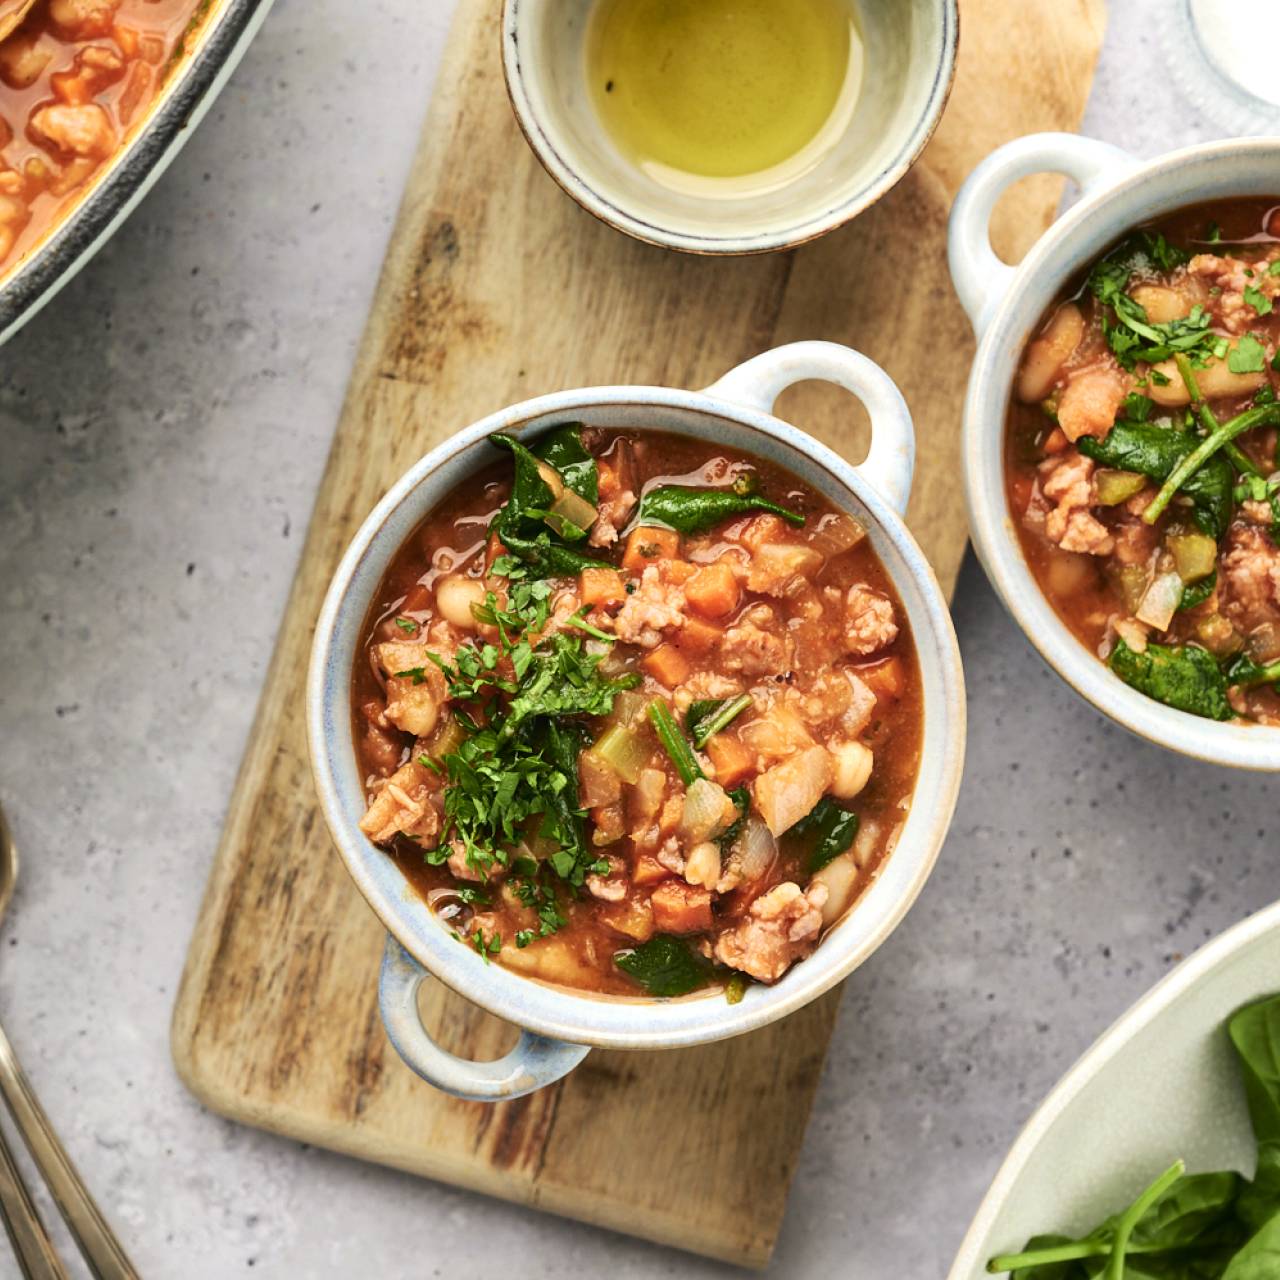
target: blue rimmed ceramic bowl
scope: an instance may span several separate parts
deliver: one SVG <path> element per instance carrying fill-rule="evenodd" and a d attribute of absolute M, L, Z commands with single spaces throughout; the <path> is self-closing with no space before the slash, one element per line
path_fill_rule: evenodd
<path fill-rule="evenodd" d="M 591 101 L 585 71 L 585 44 L 593 0 L 504 0 L 503 55 L 507 86 L 516 118 L 536 156 L 563 190 L 598 219 L 636 238 L 659 246 L 700 254 L 750 254 L 795 247 L 843 225 L 887 193 L 913 165 L 937 127 L 954 79 L 959 29 L 956 0 L 856 0 L 854 7 L 868 71 L 848 111 L 829 123 L 833 136 L 816 161 L 759 189 L 754 184 L 739 197 L 673 188 L 652 178 L 617 148 L 602 126 Z"/>
<path fill-rule="evenodd" d="M 1218 723 L 1164 706 L 1126 685 L 1070 632 L 1040 589 L 1024 557 L 1005 491 L 1004 436 L 1009 399 L 1023 348 L 1063 286 L 1134 228 L 1192 204 L 1236 197 L 1280 194 L 1280 138 L 1241 139 L 1203 144 L 1143 162 L 1110 145 L 1076 135 L 1042 134 L 1018 139 L 996 150 L 968 177 L 953 207 L 948 238 L 953 283 L 980 339 L 963 410 L 963 472 L 972 537 L 983 566 L 1004 603 L 1046 662 L 1091 704 L 1142 738 L 1203 761 L 1257 770 L 1280 771 L 1280 728 L 1237 722 Z M 1016 269 L 1000 260 L 991 248 L 987 229 L 995 203 L 1013 181 L 1041 172 L 1063 173 L 1080 185 L 1081 199 L 1045 233 Z"/>
<path fill-rule="evenodd" d="M 597 387 L 543 396 L 498 412 L 459 432 L 412 467 L 369 515 L 339 565 L 316 624 L 306 701 L 311 761 L 323 814 L 348 871 L 389 933 L 380 984 L 381 1009 L 391 1040 L 410 1067 L 438 1088 L 479 1101 L 516 1097 L 550 1083 L 572 1070 L 593 1045 L 615 1049 L 661 1049 L 701 1044 L 755 1030 L 802 1007 L 848 975 L 885 940 L 920 892 L 947 832 L 960 780 L 964 750 L 965 711 L 960 657 L 945 600 L 925 558 L 903 522 L 913 469 L 913 431 L 907 407 L 889 377 L 865 357 L 833 344 L 810 342 L 781 347 L 744 364 L 702 393 L 654 387 Z M 389 564 L 412 531 L 447 495 L 491 460 L 487 437 L 500 430 L 530 436 L 565 419 L 632 431 L 659 430 L 732 446 L 782 465 L 862 522 L 899 595 L 913 631 L 923 683 L 924 739 L 915 800 L 896 847 L 875 882 L 813 953 L 772 987 L 755 986 L 734 1006 L 716 992 L 669 1000 L 606 997 L 545 984 L 490 963 L 456 940 L 408 885 L 396 864 L 358 829 L 366 799 L 353 738 L 349 691 L 368 609 Z M 855 467 L 770 412 L 783 388 L 809 378 L 841 384 L 863 401 L 873 423 L 868 459 Z M 523 1031 L 515 1050 L 497 1062 L 475 1063 L 452 1056 L 433 1042 L 419 1020 L 416 993 L 428 974 Z"/>

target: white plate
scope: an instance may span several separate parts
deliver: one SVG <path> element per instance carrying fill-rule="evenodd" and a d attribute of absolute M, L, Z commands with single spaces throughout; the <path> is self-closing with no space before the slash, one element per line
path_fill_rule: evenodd
<path fill-rule="evenodd" d="M 949 1280 L 980 1280 L 989 1256 L 1018 1251 L 1031 1236 L 1052 1231 L 1079 1236 L 1128 1203 L 1178 1156 L 1184 1158 L 1191 1173 L 1231 1168 L 1252 1176 L 1255 1150 L 1236 1059 L 1225 1032 L 1226 1018 L 1243 1004 L 1280 990 L 1280 903 L 1244 920 L 1193 954 L 1125 1013 L 1059 1082 L 1022 1131 L 988 1191 L 949 1274 Z"/>

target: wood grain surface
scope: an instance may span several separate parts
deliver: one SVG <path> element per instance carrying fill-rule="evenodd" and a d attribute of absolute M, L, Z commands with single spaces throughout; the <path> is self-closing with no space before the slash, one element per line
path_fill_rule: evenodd
<path fill-rule="evenodd" d="M 967 540 L 958 477 L 959 408 L 974 344 L 946 274 L 945 228 L 948 205 L 965 173 L 995 145 L 1025 132 L 1078 126 L 1103 30 L 1102 0 L 970 0 L 963 4 L 958 78 L 943 121 L 921 160 L 892 193 L 848 227 L 795 253 L 723 261 L 681 256 L 633 242 L 595 221 L 560 193 L 527 149 L 511 117 L 501 77 L 496 0 L 461 0 L 340 423 L 187 960 L 173 1020 L 172 1049 L 182 1079 L 211 1109 L 280 1134 L 741 1264 L 765 1265 L 776 1239 L 840 996 L 835 991 L 780 1025 L 731 1042 L 676 1053 L 595 1053 L 562 1085 L 499 1107 L 462 1103 L 433 1091 L 405 1068 L 385 1039 L 375 1001 L 382 932 L 331 847 L 311 791 L 301 705 L 312 625 L 332 570 L 361 519 L 400 473 L 432 446 L 475 419 L 525 396 L 577 385 L 636 382 L 700 387 L 759 350 L 798 338 L 825 338 L 859 347 L 897 378 L 916 418 L 919 463 L 909 520 L 949 590 Z M 865 449 L 863 412 L 844 393 L 806 385 L 788 391 L 778 410 L 856 461 Z M 513 1031 L 435 984 L 423 1007 L 429 1021 L 454 1051 L 491 1058 L 511 1043 Z M 1048 177 L 1020 184 L 999 209 L 996 244 L 1015 258 L 1050 223 L 1061 185 Z"/>

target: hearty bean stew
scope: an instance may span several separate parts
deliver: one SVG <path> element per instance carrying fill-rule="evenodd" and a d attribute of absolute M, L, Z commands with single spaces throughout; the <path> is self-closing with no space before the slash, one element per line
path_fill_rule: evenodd
<path fill-rule="evenodd" d="M 0 275 L 12 268 L 62 220 L 97 169 L 114 154 L 144 113 L 209 6 L 208 0 L 36 0 L 22 21 L 0 40 Z M 25 6 L 19 0 L 0 0 L 0 35 Z"/>
<path fill-rule="evenodd" d="M 1053 308 L 1024 354 L 1005 439 L 1008 494 L 1028 562 L 1062 620 L 1128 684 L 1164 704 L 1211 719 L 1280 724 L 1280 464 L 1277 452 L 1280 314 L 1280 208 L 1275 200 L 1240 200 L 1188 209 L 1133 234 L 1096 263 Z"/>
<path fill-rule="evenodd" d="M 904 823 L 917 773 L 923 723 L 918 669 L 907 620 L 861 526 L 783 470 L 725 449 L 658 433 L 631 434 L 563 425 L 528 447 L 504 436 L 491 439 L 507 456 L 433 512 L 397 555 L 368 620 L 367 652 L 353 676 L 353 717 L 370 802 L 362 829 L 389 851 L 441 920 L 483 955 L 533 977 L 610 994 L 673 996 L 721 983 L 736 1000 L 749 979 L 771 984 L 806 955 L 876 875 Z"/>

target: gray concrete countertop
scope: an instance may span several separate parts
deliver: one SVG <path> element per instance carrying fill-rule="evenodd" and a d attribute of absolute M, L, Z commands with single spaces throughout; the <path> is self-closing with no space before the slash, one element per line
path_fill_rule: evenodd
<path fill-rule="evenodd" d="M 723 1276 L 724 1267 L 286 1142 L 209 1115 L 180 1086 L 168 1057 L 168 1021 L 185 950 L 453 5 L 442 2 L 281 0 L 223 96 L 163 181 L 87 270 L 0 354 L 0 787 L 26 858 L 17 898 L 0 937 L 0 1013 L 54 1121 L 145 1275 L 201 1280 L 247 1273 L 286 1277 L 473 1275 Z M 954 608 L 969 677 L 971 729 L 967 776 L 953 833 L 925 894 L 893 939 L 849 982 L 773 1273 L 920 1280 L 941 1276 L 1000 1158 L 1035 1103 L 1092 1039 L 1185 952 L 1280 894 L 1272 781 L 1208 768 L 1139 744 L 1101 719 L 1042 666 L 969 561 Z M 1154 35 L 1167 0 L 1117 3 L 1085 130 L 1146 155 L 1218 132 L 1176 95 Z M 0 1243 L 0 1275 L 17 1274 Z"/>

